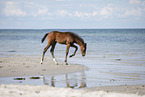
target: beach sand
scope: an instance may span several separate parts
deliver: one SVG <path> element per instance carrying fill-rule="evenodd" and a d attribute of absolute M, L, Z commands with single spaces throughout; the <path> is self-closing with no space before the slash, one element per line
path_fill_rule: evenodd
<path fill-rule="evenodd" d="M 0 77 L 9 77 L 26 76 L 45 75 L 57 75 L 69 73 L 77 72 L 85 70 L 89 69 L 88 68 L 82 65 L 75 65 L 77 64 L 73 65 L 69 64 L 70 65 L 64 65 L 66 64 L 60 61 L 59 63 L 58 61 L 59 65 L 55 65 L 51 58 L 47 58 L 47 56 L 44 60 L 44 63 L 42 64 L 40 64 L 41 57 L 33 56 L 17 56 L 13 57 L 13 56 L 11 57 L 1 57 L 0 60 Z"/>
<path fill-rule="evenodd" d="M 44 85 L 46 86 L 42 86 L 24 85 L 2 85 L 4 84 L 0 85 L 0 97 L 145 97 L 145 87 L 143 86 L 126 86 L 128 87 L 120 86 L 107 87 L 108 91 L 106 91 L 106 87 L 102 87 L 92 88 L 77 90 L 69 88 L 61 88 L 51 87 Z"/>
<path fill-rule="evenodd" d="M 8 85 L 4 84 L 1 84 L 0 87 L 0 97 L 20 97 L 18 96 L 25 97 L 145 97 L 145 85 L 131 86 L 105 86 L 88 88 L 78 89 L 64 88 L 60 88 L 52 87 L 45 85 L 41 86 L 37 85 L 16 85 L 12 84 Z M 1 57 L 0 60 L 0 77 L 18 77 L 23 76 L 42 75 L 59 75 L 69 73 L 78 72 L 88 70 L 88 67 L 81 65 L 74 64 L 64 65 L 64 63 L 58 60 L 59 65 L 55 65 L 52 60 L 53 59 L 45 57 L 44 64 L 42 65 L 41 66 L 40 61 L 41 57 L 35 56 L 11 56 L 7 57 Z"/>

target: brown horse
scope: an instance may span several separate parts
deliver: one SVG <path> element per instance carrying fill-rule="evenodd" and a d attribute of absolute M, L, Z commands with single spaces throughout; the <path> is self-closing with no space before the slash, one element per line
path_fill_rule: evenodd
<path fill-rule="evenodd" d="M 43 63 L 44 57 L 45 54 L 49 47 L 51 46 L 50 52 L 51 52 L 53 59 L 53 61 L 56 62 L 54 63 L 58 65 L 58 64 L 55 59 L 54 55 L 54 51 L 56 43 L 58 42 L 58 43 L 67 45 L 65 60 L 67 66 L 68 65 L 67 60 L 67 58 L 69 50 L 70 47 L 74 47 L 75 49 L 74 53 L 71 55 L 70 56 L 70 57 L 75 56 L 76 52 L 78 49 L 79 48 L 75 45 L 73 44 L 75 43 L 79 45 L 80 47 L 80 51 L 81 49 L 82 56 L 85 56 L 86 52 L 86 43 L 84 43 L 84 40 L 82 38 L 75 34 L 71 32 L 65 32 L 53 31 L 49 33 L 46 33 L 42 39 L 42 44 L 47 36 L 47 41 L 48 43 L 46 47 L 44 49 L 41 61 L 41 65 Z"/>

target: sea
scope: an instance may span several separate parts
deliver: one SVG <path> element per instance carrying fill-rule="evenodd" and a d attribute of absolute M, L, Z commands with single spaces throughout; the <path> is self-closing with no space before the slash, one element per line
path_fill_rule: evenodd
<path fill-rule="evenodd" d="M 41 40 L 45 34 L 51 32 L 51 31 L 70 32 L 76 33 L 78 35 L 83 38 L 83 39 L 87 44 L 87 49 L 86 56 L 82 57 L 80 49 L 79 48 L 75 56 L 71 58 L 68 58 L 68 63 L 70 63 L 74 65 L 77 64 L 83 65 L 89 68 L 89 70 L 75 73 L 67 74 L 69 77 L 71 85 L 75 88 L 79 88 L 80 86 L 78 85 L 84 84 L 84 87 L 108 86 L 117 85 L 144 85 L 145 83 L 145 29 L 0 29 L 0 57 L 5 57 L 21 55 L 30 56 L 28 55 L 37 56 L 41 56 L 43 51 L 43 50 L 47 44 L 47 43 L 46 39 L 44 43 L 41 43 Z M 65 45 L 57 44 L 55 50 L 55 54 L 56 60 L 64 61 L 65 56 L 66 46 Z M 58 75 L 53 77 L 53 83 L 54 81 L 56 87 L 66 87 L 66 81 L 65 76 L 67 75 Z M 44 83 L 39 80 L 29 80 L 25 81 L 21 80 L 23 81 L 18 82 L 18 84 L 30 84 L 43 85 Z M 11 84 L 16 82 L 9 80 L 14 78 L 0 78 L 0 84 Z M 47 81 L 48 81 L 52 80 L 51 76 L 46 76 Z M 69 54 L 73 53 L 75 49 L 71 47 Z M 51 55 L 49 51 L 48 51 L 46 55 L 47 57 L 48 55 L 51 59 Z M 80 46 L 76 44 L 78 47 Z"/>

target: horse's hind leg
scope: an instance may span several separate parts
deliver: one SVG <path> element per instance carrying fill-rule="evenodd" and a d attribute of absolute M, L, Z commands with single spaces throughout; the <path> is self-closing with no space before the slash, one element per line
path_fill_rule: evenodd
<path fill-rule="evenodd" d="M 43 54 L 41 60 L 41 62 L 39 63 L 43 64 L 44 56 L 46 52 L 50 46 L 50 44 L 48 44 L 44 49 Z"/>
<path fill-rule="evenodd" d="M 70 58 L 74 56 L 75 56 L 76 53 L 78 49 L 78 47 L 74 45 L 72 45 L 70 46 L 75 48 L 75 50 L 73 54 L 69 56 Z"/>
<path fill-rule="evenodd" d="M 54 52 L 55 47 L 56 43 L 55 41 L 52 45 L 50 52 L 51 52 L 53 59 L 54 62 L 57 66 L 58 64 L 55 59 Z"/>

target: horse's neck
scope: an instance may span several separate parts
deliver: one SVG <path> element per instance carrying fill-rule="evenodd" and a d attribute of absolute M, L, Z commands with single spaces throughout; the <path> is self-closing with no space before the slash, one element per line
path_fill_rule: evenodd
<path fill-rule="evenodd" d="M 79 46 L 83 45 L 84 43 L 85 42 L 81 39 L 77 39 L 76 42 Z"/>

